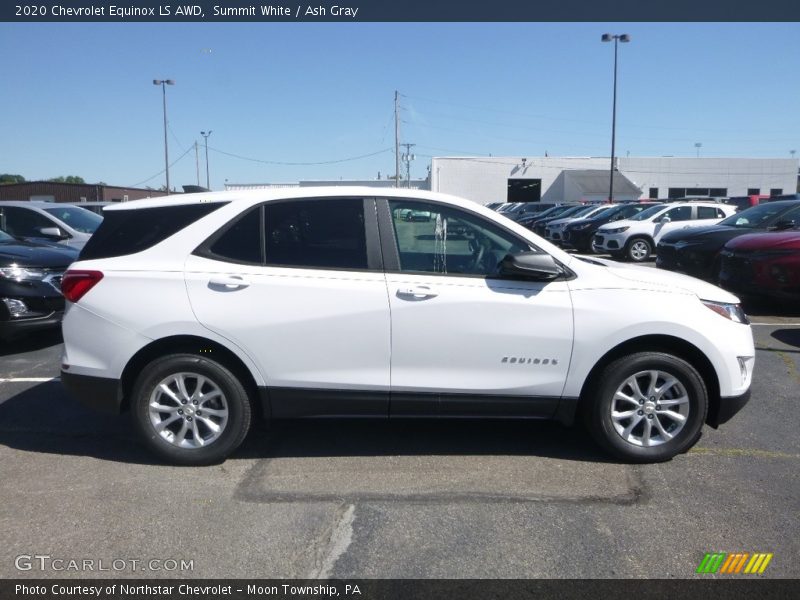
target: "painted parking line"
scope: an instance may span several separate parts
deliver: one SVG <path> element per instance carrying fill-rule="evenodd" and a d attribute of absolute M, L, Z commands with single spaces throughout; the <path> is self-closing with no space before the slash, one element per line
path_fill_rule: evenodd
<path fill-rule="evenodd" d="M 0 383 L 41 383 L 55 381 L 53 382 L 60 381 L 60 377 L 23 377 L 19 378 L 0 378 Z"/>
<path fill-rule="evenodd" d="M 751 322 L 750 325 L 757 326 L 770 326 L 793 327 L 800 327 L 800 323 L 793 323 L 775 322 L 771 323 L 763 322 Z"/>

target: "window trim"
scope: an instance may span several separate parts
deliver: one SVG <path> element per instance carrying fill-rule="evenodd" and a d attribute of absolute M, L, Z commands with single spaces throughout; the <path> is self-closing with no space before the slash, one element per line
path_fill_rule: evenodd
<path fill-rule="evenodd" d="M 198 256 L 225 263 L 270 268 L 304 270 L 364 273 L 383 272 L 383 258 L 379 241 L 379 231 L 376 213 L 375 198 L 345 195 L 343 196 L 326 196 L 278 199 L 265 201 L 250 207 L 237 215 L 210 236 L 195 249 L 191 254 Z M 364 228 L 367 259 L 367 268 L 349 268 L 302 265 L 285 265 L 267 262 L 266 249 L 265 210 L 267 206 L 318 200 L 361 200 L 364 219 Z M 248 215 L 255 209 L 259 210 L 260 230 L 261 262 L 241 261 L 218 255 L 210 251 L 211 246 L 241 219 Z"/>
<path fill-rule="evenodd" d="M 502 224 L 488 218 L 484 215 L 466 208 L 435 200 L 418 198 L 396 197 L 382 197 L 377 199 L 378 216 L 384 260 L 385 272 L 389 274 L 477 279 L 488 281 L 543 283 L 526 280 L 515 277 L 509 277 L 462 273 L 439 273 L 427 271 L 418 271 L 404 270 L 400 269 L 399 248 L 396 238 L 389 202 L 393 201 L 410 202 L 439 205 L 452 210 L 460 210 L 478 219 L 489 221 L 494 226 L 534 251 L 544 254 L 550 254 Z M 577 275 L 562 262 L 553 257 L 554 261 L 564 270 L 564 275 L 551 281 L 566 281 L 574 279 Z"/>

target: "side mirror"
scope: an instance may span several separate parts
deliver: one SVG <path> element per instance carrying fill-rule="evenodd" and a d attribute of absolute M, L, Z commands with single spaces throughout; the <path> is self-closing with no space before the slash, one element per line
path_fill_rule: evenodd
<path fill-rule="evenodd" d="M 660 223 L 664 223 L 665 224 L 671 222 L 671 218 L 667 215 L 664 215 L 659 221 Z"/>
<path fill-rule="evenodd" d="M 526 252 L 518 254 L 508 254 L 500 263 L 500 274 L 507 277 L 528 279 L 535 281 L 550 281 L 556 279 L 564 274 L 563 270 L 550 255 L 541 253 L 531 252 Z"/>
<path fill-rule="evenodd" d="M 69 238 L 59 227 L 44 227 L 39 230 L 42 235 L 49 238 L 53 238 L 61 240 Z"/>
<path fill-rule="evenodd" d="M 796 221 L 793 219 L 783 219 L 776 222 L 772 228 L 773 229 L 779 231 L 794 228 L 796 225 Z"/>

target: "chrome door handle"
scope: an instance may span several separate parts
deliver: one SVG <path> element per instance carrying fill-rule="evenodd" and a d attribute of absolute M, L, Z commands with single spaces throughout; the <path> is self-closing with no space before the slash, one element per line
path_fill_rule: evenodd
<path fill-rule="evenodd" d="M 227 289 L 236 289 L 245 288 L 250 285 L 248 281 L 239 276 L 230 276 L 218 275 L 210 278 L 209 283 L 212 286 L 223 287 Z"/>
<path fill-rule="evenodd" d="M 416 286 L 405 288 L 399 288 L 397 291 L 397 295 L 401 297 L 405 297 L 417 299 L 420 299 L 436 297 L 438 293 L 428 286 L 420 285 L 422 286 Z"/>

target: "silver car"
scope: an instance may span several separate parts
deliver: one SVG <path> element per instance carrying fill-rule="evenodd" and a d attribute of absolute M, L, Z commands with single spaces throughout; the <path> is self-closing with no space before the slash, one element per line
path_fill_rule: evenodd
<path fill-rule="evenodd" d="M 70 204 L 36 201 L 0 201 L 0 228 L 14 237 L 31 241 L 57 243 L 81 250 L 104 218 L 88 210 Z"/>

